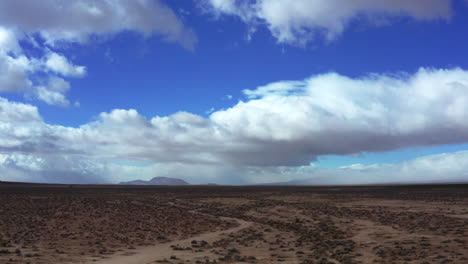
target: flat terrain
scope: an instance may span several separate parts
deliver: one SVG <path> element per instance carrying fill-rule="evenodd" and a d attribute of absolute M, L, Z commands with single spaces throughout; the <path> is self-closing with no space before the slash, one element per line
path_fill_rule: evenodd
<path fill-rule="evenodd" d="M 186 186 L 176 187 L 33 185 L 0 183 L 0 263 L 305 263 L 468 263 L 468 185 L 363 186 L 359 187 L 299 187 L 263 186 L 238 187 L 222 186 Z"/>

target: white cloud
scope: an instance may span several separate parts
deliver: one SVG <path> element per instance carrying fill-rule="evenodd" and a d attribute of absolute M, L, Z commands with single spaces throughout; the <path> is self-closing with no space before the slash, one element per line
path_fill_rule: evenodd
<path fill-rule="evenodd" d="M 23 56 L 13 57 L 4 52 L 0 51 L 0 92 L 16 92 L 21 91 L 27 89 L 33 85 L 29 78 L 29 72 L 31 72 L 33 67 L 34 67 L 32 63 L 27 57 Z"/>
<path fill-rule="evenodd" d="M 59 183 L 92 183 L 92 184 L 109 182 L 106 174 L 107 171 L 105 162 L 99 162 L 95 160 L 90 160 L 77 156 L 63 155 L 45 154 L 39 155 L 17 153 L 4 155 L 0 153 L 0 170 L 2 173 L 0 180 L 9 181 L 34 182 Z"/>
<path fill-rule="evenodd" d="M 192 168 L 203 168 L 242 179 L 241 175 L 264 175 L 263 179 L 271 178 L 280 179 L 288 177 L 301 166 L 307 166 L 321 155 L 334 154 L 338 155 L 395 150 L 407 147 L 468 143 L 468 71 L 456 68 L 447 70 L 421 69 L 413 74 L 387 75 L 374 74 L 354 79 L 334 73 L 313 76 L 303 81 L 282 81 L 245 91 L 248 100 L 239 102 L 231 108 L 213 112 L 208 119 L 184 111 L 167 116 L 157 116 L 147 120 L 135 110 L 116 109 L 108 113 L 101 113 L 96 120 L 78 127 L 66 127 L 47 124 L 40 117 L 35 106 L 0 100 L 0 153 L 7 155 L 23 154 L 41 157 L 55 155 L 71 156 L 70 160 L 95 162 L 123 160 L 158 164 L 158 168 L 177 164 L 187 172 Z M 415 161 L 403 167 L 410 171 L 418 164 L 418 172 L 425 165 L 439 166 L 444 172 L 460 163 L 461 159 L 457 159 L 454 164 L 443 167 L 444 163 Z M 63 92 L 69 88 L 58 78 L 54 91 Z M 357 165 L 339 170 L 366 171 L 371 168 Z"/>
<path fill-rule="evenodd" d="M 13 102 L 12 102 L 0 97 L 0 119 L 3 125 L 11 123 L 15 124 L 19 122 L 40 121 L 42 120 L 36 107 L 31 105 Z"/>
<path fill-rule="evenodd" d="M 83 0 L 70 1 L 62 0 L 44 0 L 40 1 L 30 0 L 19 0 L 15 1 L 0 1 L 0 25 L 20 30 L 28 34 L 33 33 L 40 33 L 50 44 L 61 40 L 84 42 L 92 35 L 115 34 L 126 30 L 137 31 L 147 36 L 154 34 L 162 35 L 167 40 L 178 42 L 188 48 L 192 48 L 197 39 L 193 32 L 185 27 L 172 10 L 157 0 L 121 0 L 105 1 Z"/>
<path fill-rule="evenodd" d="M 367 151 L 386 151 L 405 147 L 461 143 L 468 142 L 468 125 L 463 121 L 468 119 L 468 72 L 460 69 L 444 70 L 421 69 L 416 74 L 392 77 L 384 75 L 375 75 L 354 79 L 333 73 L 314 76 L 303 81 L 286 81 L 274 83 L 245 92 L 251 100 L 242 101 L 230 108 L 212 113 L 208 119 L 185 112 L 180 112 L 169 116 L 146 119 L 135 110 L 114 110 L 109 113 L 102 113 L 96 121 L 83 125 L 78 129 L 41 125 L 51 130 L 64 149 L 77 145 L 68 151 L 87 152 L 93 149 L 93 154 L 110 158 L 128 158 L 157 162 L 224 163 L 239 165 L 272 166 L 291 166 L 307 164 L 320 155 L 333 154 L 351 154 Z M 56 79 L 57 84 L 50 85 L 52 91 L 63 92 L 68 88 L 67 83 L 60 79 Z"/>
<path fill-rule="evenodd" d="M 338 168 L 322 168 L 311 165 L 295 167 L 241 167 L 225 165 L 177 163 L 145 163 L 130 161 L 113 161 L 94 159 L 88 159 L 78 155 L 61 155 L 49 154 L 45 155 L 25 154 L 0 154 L 0 180 L 11 181 L 70 183 L 115 183 L 137 179 L 148 180 L 157 176 L 180 178 L 194 184 L 218 183 L 223 184 L 263 184 L 274 183 L 316 185 L 355 184 L 390 184 L 466 182 L 468 181 L 468 162 L 468 150 L 458 152 L 426 156 L 395 164 L 377 164 L 365 165 L 359 164 Z"/>
<path fill-rule="evenodd" d="M 265 164 L 278 165 L 294 165 L 313 160 L 315 156 L 327 154 L 351 154 L 363 151 L 384 151 L 406 147 L 423 145 L 454 144 L 468 141 L 468 126 L 465 121 L 468 117 L 468 72 L 460 69 L 446 70 L 421 69 L 415 75 L 403 75 L 394 77 L 376 74 L 356 79 L 352 79 L 335 73 L 318 75 L 303 81 L 286 81 L 274 83 L 244 92 L 253 100 L 238 103 L 235 107 L 213 113 L 210 120 L 250 145 L 253 150 L 246 149 L 239 153 L 238 158 L 247 162 L 255 160 L 261 164 L 261 158 L 252 158 L 258 156 L 263 157 Z"/>
<path fill-rule="evenodd" d="M 67 81 L 52 74 L 46 77 L 46 83 L 41 83 L 33 82 L 31 75 L 38 73 L 46 73 L 50 71 L 61 74 L 62 76 L 75 77 L 82 77 L 86 72 L 86 68 L 82 66 L 77 66 L 72 64 L 64 57 L 55 53 L 50 53 L 44 61 L 34 58 L 29 58 L 22 54 L 21 49 L 13 44 L 6 44 L 2 47 L 9 47 L 10 49 L 0 49 L 0 92 L 23 92 L 47 103 L 48 104 L 64 106 L 68 106 L 69 103 L 65 95 L 71 86 Z"/>
<path fill-rule="evenodd" d="M 105 1 L 83 0 L 74 1 L 58 0 L 46 0 L 40 1 L 26 0 L 0 1 L 0 92 L 21 92 L 50 104 L 65 106 L 70 104 L 65 95 L 71 85 L 63 79 L 59 84 L 59 80 L 70 77 L 81 78 L 86 75 L 86 67 L 73 64 L 70 59 L 63 54 L 59 54 L 57 50 L 67 45 L 56 45 L 57 43 L 66 44 L 73 43 L 86 44 L 90 37 L 109 37 L 124 31 L 135 31 L 147 37 L 154 35 L 159 35 L 165 40 L 178 43 L 188 49 L 193 49 L 196 42 L 196 37 L 190 28 L 185 27 L 172 10 L 157 0 L 125 0 Z M 45 54 L 33 56 L 23 50 L 20 41 L 28 42 L 34 46 L 35 54 Z M 46 42 L 37 41 L 38 36 Z M 36 79 L 37 74 L 42 77 Z"/>
<path fill-rule="evenodd" d="M 28 74 L 36 69 L 35 63 L 25 56 L 21 54 L 21 49 L 15 34 L 12 30 L 5 28 L 0 25 L 0 92 L 16 92 L 21 91 L 30 87 L 32 83 L 29 79 Z"/>
<path fill-rule="evenodd" d="M 83 66 L 76 66 L 69 62 L 67 58 L 54 52 L 52 52 L 48 54 L 45 62 L 45 66 L 49 69 L 66 77 L 70 76 L 73 77 L 83 77 L 86 73 L 86 68 Z"/>
<path fill-rule="evenodd" d="M 457 152 L 425 156 L 400 163 L 392 164 L 373 164 L 369 165 L 355 164 L 350 166 L 339 168 L 303 168 L 301 175 L 291 170 L 293 183 L 304 184 L 380 184 L 403 183 L 426 183 L 431 182 L 435 183 L 452 182 L 468 182 L 468 164 L 466 161 L 468 158 L 468 151 L 461 151 Z"/>
<path fill-rule="evenodd" d="M 34 88 L 34 92 L 38 99 L 43 101 L 50 105 L 69 106 L 70 102 L 66 98 L 64 94 L 70 89 L 70 84 L 62 78 L 56 77 L 50 78 L 47 86 L 39 86 Z"/>
<path fill-rule="evenodd" d="M 20 48 L 15 35 L 11 30 L 7 30 L 6 28 L 0 27 L 0 50 L 3 54 L 6 51 L 11 51 L 17 53 L 20 49 Z"/>
<path fill-rule="evenodd" d="M 408 17 L 418 20 L 449 19 L 452 13 L 450 0 L 414 0 L 410 1 L 404 0 L 257 0 L 253 1 L 247 0 L 204 0 L 216 15 L 224 14 L 237 16 L 254 28 L 258 23 L 265 23 L 275 38 L 281 43 L 298 44 L 302 45 L 320 36 L 328 40 L 332 40 L 341 34 L 352 20 L 364 21 L 371 25 L 382 24 L 382 20 L 392 17 Z"/>

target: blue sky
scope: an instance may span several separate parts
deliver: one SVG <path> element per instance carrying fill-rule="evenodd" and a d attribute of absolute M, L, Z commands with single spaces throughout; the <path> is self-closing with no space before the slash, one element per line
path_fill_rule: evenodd
<path fill-rule="evenodd" d="M 79 65 L 87 65 L 88 77 L 73 81 L 73 89 L 69 96 L 83 105 L 82 109 L 71 108 L 64 112 L 53 107 L 42 111 L 46 120 L 53 123 L 71 125 L 79 125 L 89 121 L 91 116 L 116 108 L 134 108 L 149 118 L 155 115 L 166 115 L 182 110 L 202 115 L 213 107 L 217 109 L 232 106 L 233 102 L 222 99 L 227 95 L 233 95 L 235 100 L 243 99 L 242 89 L 251 89 L 274 81 L 303 79 L 312 75 L 332 71 L 351 77 L 357 77 L 370 73 L 416 72 L 420 67 L 448 68 L 456 66 L 468 68 L 468 50 L 466 50 L 468 21 L 465 17 L 468 12 L 467 5 L 458 3 L 456 13 L 451 22 L 443 21 L 415 23 L 402 18 L 390 26 L 372 27 L 365 25 L 359 25 L 346 31 L 340 38 L 330 43 L 320 41 L 301 47 L 278 43 L 265 28 L 261 28 L 247 41 L 247 25 L 235 17 L 224 17 L 219 20 L 197 8 L 195 2 L 188 1 L 181 7 L 177 2 L 168 2 L 175 11 L 183 7 L 191 14 L 184 17 L 197 34 L 198 40 L 194 51 L 189 51 L 178 45 L 164 42 L 157 35 L 146 39 L 137 33 L 122 33 L 105 42 L 100 41 L 61 50 L 66 56 L 75 57 L 74 62 Z M 70 120 L 69 114 L 76 116 Z"/>
<path fill-rule="evenodd" d="M 155 176 L 176 176 L 194 183 L 212 182 L 240 184 L 310 179 L 311 183 L 350 183 L 344 174 L 351 165 L 356 183 L 405 182 L 462 181 L 468 179 L 468 125 L 468 88 L 467 83 L 468 5 L 466 1 L 419 0 L 409 3 L 382 0 L 378 3 L 362 2 L 297 0 L 292 4 L 267 0 L 247 1 L 217 0 L 195 1 L 120 0 L 115 2 L 82 0 L 64 4 L 67 16 L 61 15 L 57 1 L 47 0 L 42 7 L 50 19 L 23 16 L 36 8 L 34 1 L 22 0 L 15 4 L 0 3 L 0 60 L 8 63 L 0 67 L 0 97 L 4 99 L 0 112 L 1 117 L 0 167 L 6 180 L 66 182 L 115 182 Z M 258 87 L 278 87 L 264 92 Z M 246 90 L 253 91 L 256 95 L 250 98 Z M 440 167 L 429 169 L 428 162 Z M 331 173 L 330 182 L 322 179 Z M 438 172 L 426 177 L 427 171 Z M 291 90 L 299 90 L 298 98 Z M 79 27 L 80 18 L 86 23 Z"/>

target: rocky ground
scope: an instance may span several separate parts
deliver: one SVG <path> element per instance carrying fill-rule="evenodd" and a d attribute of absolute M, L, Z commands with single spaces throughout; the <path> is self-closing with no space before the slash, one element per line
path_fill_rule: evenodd
<path fill-rule="evenodd" d="M 349 187 L 265 187 L 188 186 L 172 187 L 28 185 L 14 184 L 0 184 L 0 263 L 305 263 L 468 263 L 468 185 L 384 186 Z"/>

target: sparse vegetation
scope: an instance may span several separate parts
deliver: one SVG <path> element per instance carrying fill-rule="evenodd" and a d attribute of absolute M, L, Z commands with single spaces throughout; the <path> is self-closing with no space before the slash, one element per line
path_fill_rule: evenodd
<path fill-rule="evenodd" d="M 46 187 L 10 186 L 0 192 L 0 262 L 65 262 L 78 262 L 83 258 L 96 263 L 114 258 L 125 257 L 130 259 L 144 247 L 158 247 L 158 257 L 154 258 L 153 263 L 300 263 L 304 264 L 331 263 L 468 263 L 467 243 L 468 213 L 468 186 L 414 187 L 349 187 L 345 188 L 281 187 L 147 187 L 143 188 L 113 187 Z"/>

